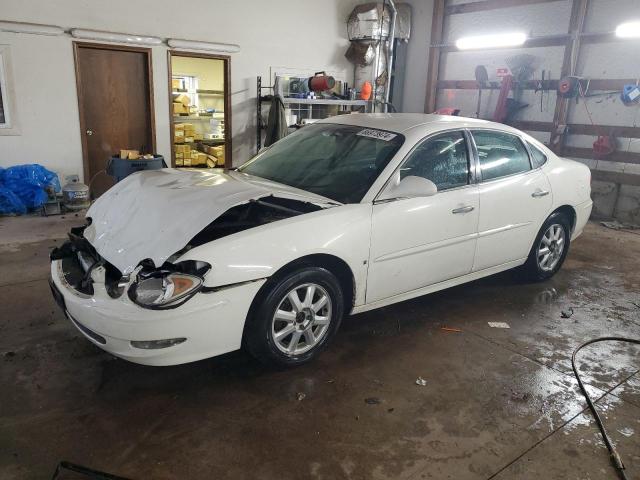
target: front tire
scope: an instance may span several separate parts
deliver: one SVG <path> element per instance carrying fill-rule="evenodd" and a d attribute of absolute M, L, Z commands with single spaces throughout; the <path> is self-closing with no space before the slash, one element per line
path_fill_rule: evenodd
<path fill-rule="evenodd" d="M 570 246 L 571 226 L 570 221 L 566 215 L 560 212 L 555 212 L 544 223 L 539 232 L 535 240 L 526 263 L 523 266 L 523 271 L 529 279 L 536 281 L 542 281 L 550 278 L 555 275 L 565 261 Z"/>
<path fill-rule="evenodd" d="M 250 314 L 245 332 L 246 345 L 251 354 L 263 362 L 282 367 L 296 366 L 310 361 L 319 355 L 337 331 L 342 320 L 344 305 L 343 294 L 338 280 L 329 270 L 317 267 L 309 267 L 289 273 L 276 281 L 259 297 L 258 302 Z"/>

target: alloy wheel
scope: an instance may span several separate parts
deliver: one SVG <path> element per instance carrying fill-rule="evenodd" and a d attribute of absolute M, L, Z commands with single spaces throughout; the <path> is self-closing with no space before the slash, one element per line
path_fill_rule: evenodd
<path fill-rule="evenodd" d="M 322 286 L 312 283 L 307 283 L 295 287 L 286 294 L 279 303 L 273 316 L 271 328 L 271 334 L 276 347 L 282 352 L 288 355 L 297 355 L 307 352 L 319 343 L 327 333 L 332 319 L 332 301 L 328 293 Z"/>
<path fill-rule="evenodd" d="M 553 224 L 545 231 L 537 248 L 537 260 L 539 268 L 544 271 L 551 271 L 555 268 L 562 257 L 565 246 L 565 231 L 563 226 L 559 224 Z"/>

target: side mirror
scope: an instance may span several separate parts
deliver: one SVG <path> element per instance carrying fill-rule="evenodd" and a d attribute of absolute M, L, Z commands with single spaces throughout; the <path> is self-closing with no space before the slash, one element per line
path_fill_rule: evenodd
<path fill-rule="evenodd" d="M 437 193 L 437 186 L 431 181 L 422 177 L 414 176 L 408 176 L 400 180 L 400 175 L 398 171 L 385 190 L 378 199 L 381 200 L 389 200 L 399 198 L 407 198 L 426 197 L 434 195 Z"/>

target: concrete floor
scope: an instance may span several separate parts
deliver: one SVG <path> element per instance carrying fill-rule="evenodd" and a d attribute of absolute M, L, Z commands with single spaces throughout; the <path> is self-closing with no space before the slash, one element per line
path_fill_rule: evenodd
<path fill-rule="evenodd" d="M 241 352 L 182 366 L 161 368 L 140 366 L 110 357 L 81 337 L 52 302 L 47 285 L 48 252 L 59 240 L 14 244 L 0 250 L 0 478 L 49 478 L 61 459 L 136 479 L 301 479 L 398 479 L 541 479 L 615 479 L 599 435 L 571 372 L 570 359 L 573 349 L 584 340 L 604 335 L 640 336 L 640 236 L 589 224 L 585 234 L 573 246 L 564 268 L 550 281 L 538 284 L 518 283 L 509 272 L 436 294 L 346 319 L 332 346 L 313 364 L 287 371 L 269 371 Z M 599 344 L 581 353 L 581 369 L 632 479 L 640 479 L 640 356 L 637 347 L 620 344 Z M 487 321 L 509 322 L 510 329 L 489 328 Z M 561 311 L 573 307 L 573 317 L 561 319 Z M 426 387 L 414 384 L 419 375 L 428 381 Z M 8 223 L 2 219 L 0 229 L 4 238 Z M 23 224 L 13 219 L 12 232 Z M 442 327 L 458 328 L 461 332 L 445 331 Z"/>

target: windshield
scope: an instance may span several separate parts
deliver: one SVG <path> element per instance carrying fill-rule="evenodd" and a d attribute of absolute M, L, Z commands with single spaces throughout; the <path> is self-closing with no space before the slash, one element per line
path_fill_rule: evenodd
<path fill-rule="evenodd" d="M 279 141 L 238 169 L 242 172 L 298 188 L 344 203 L 359 203 L 373 183 L 403 143 L 404 139 L 402 135 L 380 130 L 355 126 L 332 124 L 314 124 L 303 128 Z"/>

